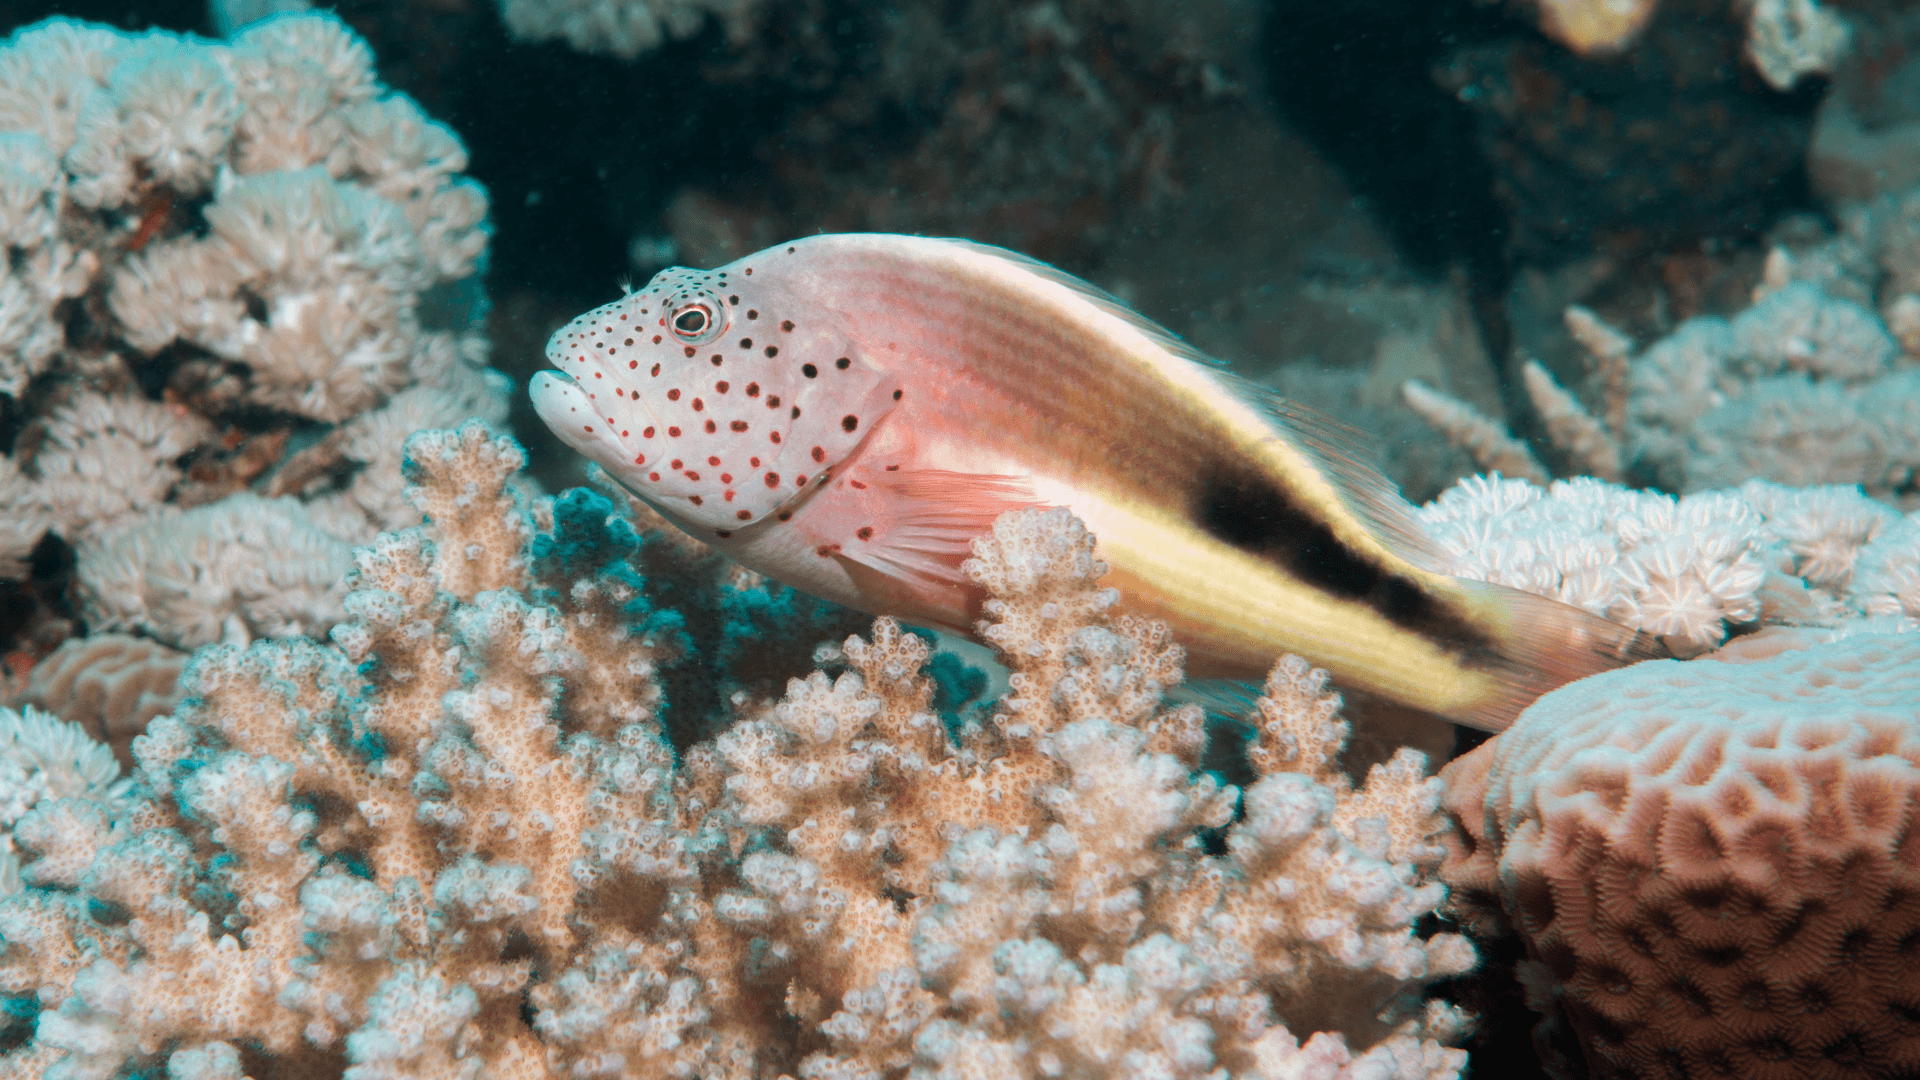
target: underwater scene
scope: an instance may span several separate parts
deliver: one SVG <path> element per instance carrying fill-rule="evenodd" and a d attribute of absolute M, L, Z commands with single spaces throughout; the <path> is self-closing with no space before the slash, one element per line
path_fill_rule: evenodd
<path fill-rule="evenodd" d="M 1920 1080 L 1920 4 L 1881 0 L 0 0 L 0 1080 Z"/>

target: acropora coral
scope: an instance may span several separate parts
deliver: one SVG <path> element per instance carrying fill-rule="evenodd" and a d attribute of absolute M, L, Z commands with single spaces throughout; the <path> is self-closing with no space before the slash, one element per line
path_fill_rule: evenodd
<path fill-rule="evenodd" d="M 1405 749 L 1353 788 L 1335 762 L 1348 731 L 1322 673 L 1288 657 L 1267 680 L 1245 756 L 1254 782 L 1243 792 L 1196 767 L 1207 736 L 1201 710 L 1162 704 L 1183 659 L 1162 625 L 1115 614 L 1090 535 L 1064 510 L 1009 513 L 977 542 L 966 572 L 989 596 L 980 630 L 1012 672 L 1006 697 L 949 725 L 934 712 L 928 641 L 883 618 L 837 651 L 845 670 L 791 679 L 778 702 L 743 697 L 739 720 L 716 737 L 676 749 L 661 726 L 661 671 L 680 661 L 678 619 L 650 599 L 646 539 L 607 500 L 529 501 L 510 483 L 523 455 L 476 423 L 410 439 L 406 498 L 427 520 L 356 550 L 344 621 L 328 646 L 300 640 L 204 647 L 190 664 L 187 702 L 138 738 L 126 800 L 44 799 L 17 822 L 29 888 L 0 902 L 0 988 L 38 1011 L 33 1037 L 0 1059 L 13 1072 L 76 1080 L 164 1067 L 172 1077 L 439 1075 L 797 1077 L 1457 1077 L 1466 1017 L 1423 989 L 1475 964 L 1464 938 L 1415 930 L 1440 901 L 1439 786 Z"/>

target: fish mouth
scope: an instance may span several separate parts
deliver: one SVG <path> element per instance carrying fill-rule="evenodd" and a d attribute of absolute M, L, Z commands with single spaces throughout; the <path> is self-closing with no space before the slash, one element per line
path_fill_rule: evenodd
<path fill-rule="evenodd" d="M 587 400 L 585 393 L 577 381 L 565 372 L 554 370 L 542 370 L 532 375 L 528 381 L 527 392 L 536 412 L 549 427 L 571 445 L 585 443 L 578 435 L 585 433 L 576 421 Z M 592 409 L 586 409 L 586 416 L 592 417 Z"/>

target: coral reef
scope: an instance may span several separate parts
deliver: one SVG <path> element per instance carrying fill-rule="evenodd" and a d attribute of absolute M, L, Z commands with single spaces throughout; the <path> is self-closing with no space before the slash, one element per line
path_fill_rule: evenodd
<path fill-rule="evenodd" d="M 1660 636 L 1678 656 L 1694 656 L 1720 645 L 1729 634 L 1765 623 L 1841 629 L 1920 630 L 1920 593 L 1912 579 L 1920 556 L 1915 534 L 1920 518 L 1903 518 L 1851 487 L 1791 489 L 1756 481 L 1737 489 L 1679 497 L 1628 489 L 1589 478 L 1555 482 L 1548 488 L 1496 476 L 1465 480 L 1416 513 L 1451 573 L 1549 596 Z"/>
<path fill-rule="evenodd" d="M 1674 492 L 1709 492 L 1758 478 L 1791 486 L 1858 485 L 1876 498 L 1905 507 L 1920 499 L 1920 277 L 1914 271 L 1920 193 L 1879 199 L 1849 212 L 1845 233 L 1795 254 L 1780 246 L 1770 255 L 1752 305 L 1729 320 L 1714 316 L 1693 317 L 1637 353 L 1626 336 L 1577 306 L 1566 313 L 1569 330 L 1587 351 L 1596 416 L 1537 364 L 1525 368 L 1525 384 L 1559 457 L 1571 471 L 1650 485 Z M 1548 470 L 1476 409 L 1412 382 L 1405 388 L 1408 402 L 1484 467 L 1540 480 Z"/>
<path fill-rule="evenodd" d="M 0 249 L 0 393 L 11 398 L 8 454 L 0 473 L 0 573 L 17 578 L 46 532 L 79 549 L 75 606 L 95 629 L 138 629 L 180 647 L 289 631 L 321 632 L 336 619 L 348 546 L 413 520 L 397 498 L 400 439 L 407 431 L 475 416 L 505 419 L 506 380 L 486 370 L 479 274 L 488 239 L 485 193 L 462 175 L 467 156 L 457 137 L 375 79 L 370 50 L 334 17 L 302 14 L 254 23 L 226 43 L 157 31 L 137 35 L 60 19 L 20 29 L 0 47 Z"/>
<path fill-rule="evenodd" d="M 131 741 L 152 718 L 171 712 L 185 699 L 180 683 L 188 655 L 145 638 L 109 633 L 98 633 L 65 641 L 34 667 L 21 696 L 27 703 L 81 728 L 93 739 L 108 746 L 124 766 L 132 766 Z"/>
<path fill-rule="evenodd" d="M 71 798 L 100 807 L 102 812 L 125 812 L 129 784 L 120 779 L 120 769 L 108 748 L 93 740 L 78 725 L 67 723 L 30 705 L 20 709 L 0 708 L 0 815 L 0 893 L 17 893 L 22 887 L 19 856 L 20 844 L 43 845 L 51 838 L 33 823 L 48 820 L 45 814 L 23 825 L 30 812 L 44 804 L 52 816 L 61 812 L 50 808 Z M 0 936 L 11 940 L 14 929 L 0 924 Z"/>
<path fill-rule="evenodd" d="M 1572 1025 L 1592 1076 L 1731 1075 L 1754 1078 L 1890 1076 L 1912 1071 L 1920 1060 L 1920 1029 L 1912 1020 L 1920 979 L 1909 954 L 1920 919 L 1920 890 L 1911 850 L 1913 802 L 1920 793 L 1920 634 L 1862 634 L 1823 644 L 1823 633 L 1771 630 L 1689 663 L 1655 661 L 1578 682 L 1542 697 L 1507 733 L 1447 767 L 1448 801 L 1464 831 L 1445 873 L 1481 931 L 1509 925 L 1524 937 L 1530 959 L 1521 966 L 1535 1007 Z M 1552 1075 L 1580 1076 L 1555 1021 L 1536 1033 Z"/>
<path fill-rule="evenodd" d="M 1247 757 L 1256 780 L 1243 794 L 1195 768 L 1206 738 L 1199 709 L 1162 707 L 1161 693 L 1180 680 L 1181 652 L 1160 625 L 1111 615 L 1091 537 L 1064 511 L 1010 513 L 978 542 L 967 572 L 991 594 L 981 629 L 1012 670 L 1009 695 L 950 730 L 934 713 L 927 642 L 884 619 L 839 650 L 847 670 L 792 680 L 778 703 L 746 703 L 740 723 L 677 754 L 663 737 L 659 672 L 679 659 L 678 620 L 654 604 L 632 525 L 600 499 L 529 503 L 509 482 L 522 454 L 478 424 L 410 439 L 407 499 L 427 521 L 358 549 L 336 645 L 266 641 L 201 649 L 187 674 L 189 701 L 135 741 L 135 788 L 130 801 L 44 800 L 19 821 L 31 888 L 0 904 L 0 988 L 38 1003 L 34 1038 L 0 1058 L 9 1069 L 101 1080 L 129 1068 L 185 1075 L 616 1075 L 1345 1077 L 1435 1080 L 1460 1075 L 1462 1015 L 1422 990 L 1475 962 L 1460 936 L 1414 932 L 1436 903 L 1440 787 L 1405 750 L 1353 788 L 1334 763 L 1347 733 L 1323 674 L 1290 657 L 1268 679 Z"/>

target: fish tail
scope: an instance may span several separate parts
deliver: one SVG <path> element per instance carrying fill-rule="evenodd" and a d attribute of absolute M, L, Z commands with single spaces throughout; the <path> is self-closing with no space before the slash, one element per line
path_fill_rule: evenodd
<path fill-rule="evenodd" d="M 1567 683 L 1646 660 L 1670 658 L 1671 654 L 1655 635 L 1640 631 L 1551 598 L 1492 583 L 1461 579 L 1456 582 L 1472 605 L 1488 615 L 1486 624 L 1502 627 L 1492 648 L 1495 655 L 1484 667 L 1494 676 L 1485 694 L 1446 713 L 1451 720 L 1489 732 L 1503 732 L 1536 698 Z"/>

